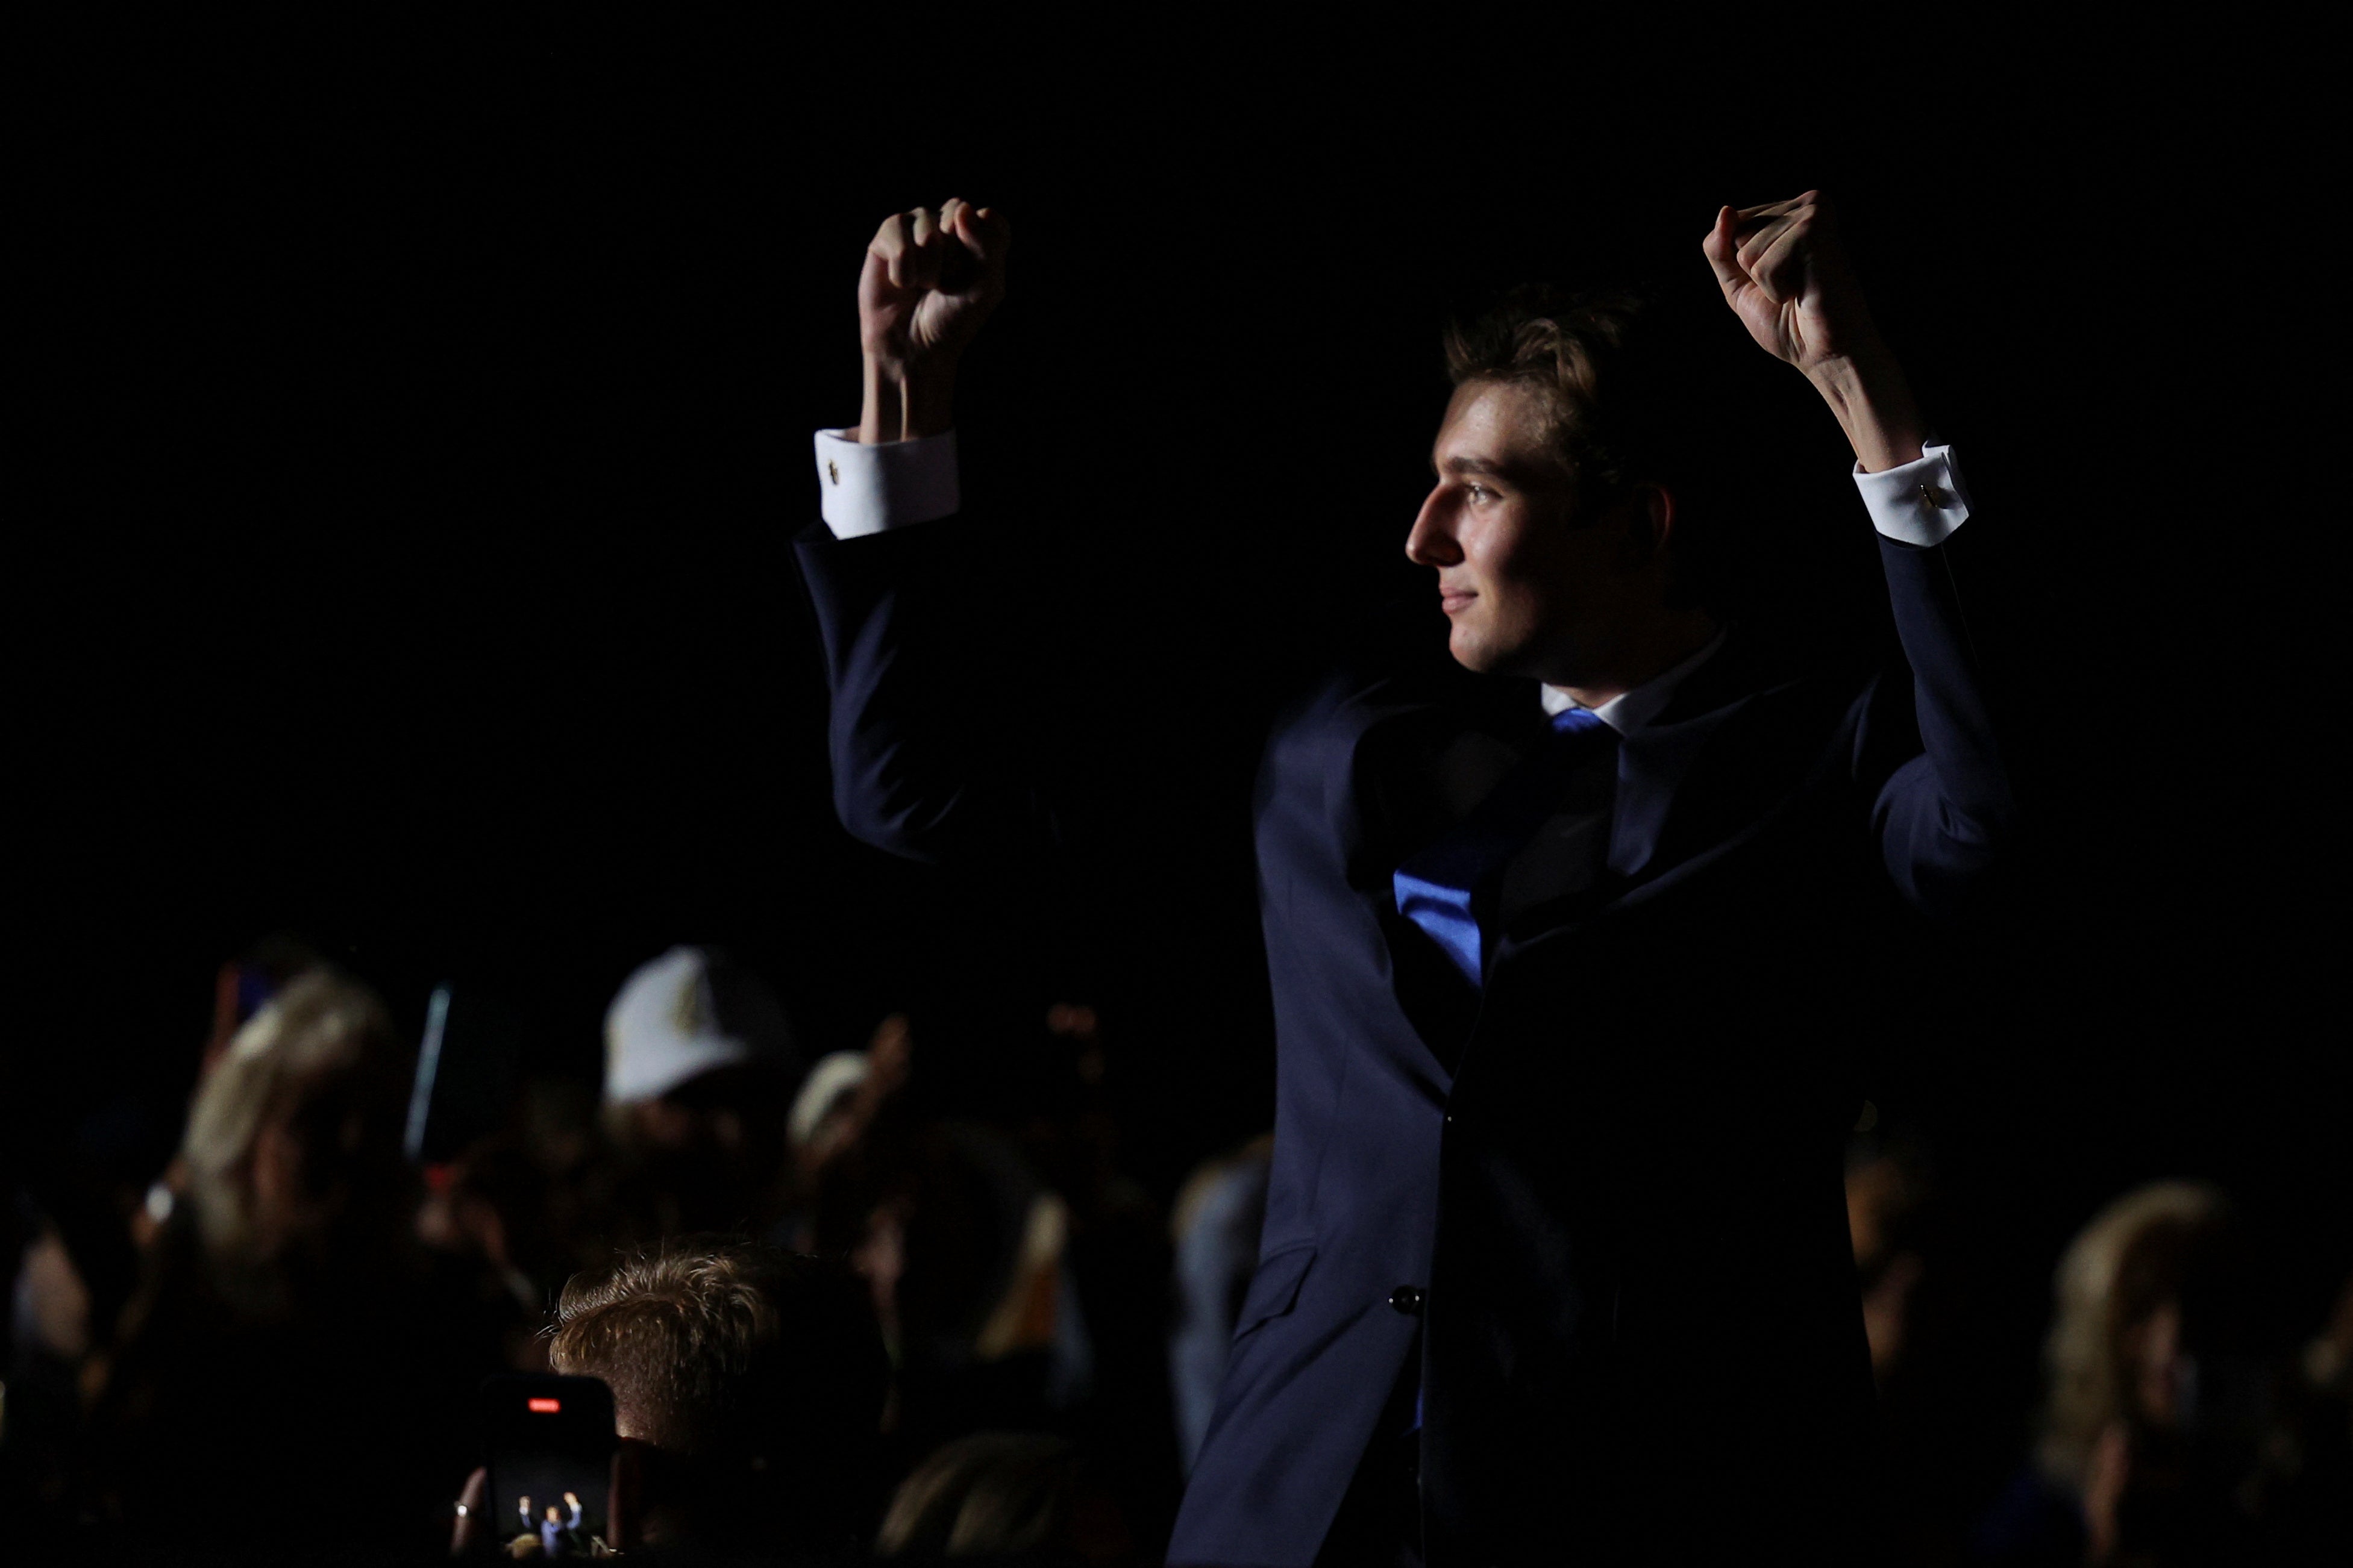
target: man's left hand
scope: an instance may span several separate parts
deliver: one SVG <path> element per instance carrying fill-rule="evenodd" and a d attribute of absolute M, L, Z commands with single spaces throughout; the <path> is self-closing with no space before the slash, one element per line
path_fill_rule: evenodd
<path fill-rule="evenodd" d="M 1866 471 L 1880 471 L 1920 458 L 1925 431 L 1904 375 L 1875 329 L 1836 229 L 1828 200 L 1815 190 L 1794 198 L 1738 210 L 1723 207 L 1702 246 L 1728 304 L 1760 347 L 1805 374 L 1830 404 Z"/>
<path fill-rule="evenodd" d="M 1761 347 L 1811 376 L 1835 361 L 1852 359 L 1877 349 L 1877 337 L 1837 232 L 1829 201 L 1819 192 L 1810 191 L 1795 198 L 1741 209 L 1723 208 L 1702 246 L 1728 303 Z"/>

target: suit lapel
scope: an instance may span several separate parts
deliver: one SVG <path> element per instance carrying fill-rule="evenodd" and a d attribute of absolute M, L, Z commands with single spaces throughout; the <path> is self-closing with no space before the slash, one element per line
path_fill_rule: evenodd
<path fill-rule="evenodd" d="M 1723 647 L 1679 686 L 1664 710 L 1624 741 L 1620 752 L 1618 795 L 1609 859 L 1610 871 L 1629 883 L 1639 880 L 1657 865 L 1672 837 L 1681 837 L 1684 788 L 1721 732 L 1735 723 L 1755 693 L 1770 679 L 1753 639 L 1735 626 Z"/>
<path fill-rule="evenodd" d="M 1608 861 L 1609 871 L 1630 882 L 1640 879 L 1659 855 L 1683 785 L 1715 736 L 1746 708 L 1750 699 L 1742 697 L 1676 722 L 1655 721 L 1625 739 L 1618 753 L 1618 789 Z"/>
<path fill-rule="evenodd" d="M 1624 741 L 1619 750 L 1617 791 L 1605 878 L 1588 891 L 1526 908 L 1504 932 L 1504 947 L 1516 946 L 1591 919 L 1623 902 L 1646 899 L 1662 879 L 1677 880 L 1677 871 L 1762 817 L 1769 796 L 1786 783 L 1787 770 L 1771 755 L 1786 743 L 1807 744 L 1815 727 L 1789 709 L 1810 707 L 1789 672 L 1736 627 L 1724 647 L 1688 679 L 1658 717 Z"/>

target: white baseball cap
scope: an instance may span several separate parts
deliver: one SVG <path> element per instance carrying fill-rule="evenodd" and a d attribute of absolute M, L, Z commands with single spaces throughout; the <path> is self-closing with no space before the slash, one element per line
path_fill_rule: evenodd
<path fill-rule="evenodd" d="M 759 1059 L 789 1057 L 793 1045 L 783 1012 L 769 987 L 723 956 L 702 948 L 681 945 L 636 969 L 607 1011 L 605 1100 L 612 1104 L 659 1099 L 707 1071 Z"/>

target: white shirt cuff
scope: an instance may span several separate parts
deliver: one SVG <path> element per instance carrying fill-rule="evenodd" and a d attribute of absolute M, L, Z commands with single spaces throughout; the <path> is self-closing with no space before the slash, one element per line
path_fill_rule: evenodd
<path fill-rule="evenodd" d="M 959 478 L 955 431 L 906 441 L 872 445 L 859 443 L 854 429 L 818 430 L 814 438 L 823 519 L 837 539 L 852 538 L 944 517 L 960 510 Z"/>
<path fill-rule="evenodd" d="M 1925 445 L 1922 458 L 1877 473 L 1865 473 L 1858 463 L 1852 475 L 1877 532 L 1900 542 L 1924 548 L 1940 544 L 1967 521 L 1971 513 L 1967 489 L 1949 445 Z"/>

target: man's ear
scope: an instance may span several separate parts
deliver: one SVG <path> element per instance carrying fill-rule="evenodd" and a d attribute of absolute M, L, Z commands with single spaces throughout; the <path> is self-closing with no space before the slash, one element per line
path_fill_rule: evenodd
<path fill-rule="evenodd" d="M 1613 501 L 1612 510 L 1620 531 L 1625 569 L 1636 573 L 1647 569 L 1662 556 L 1672 532 L 1675 520 L 1675 499 L 1665 487 L 1648 481 L 1627 486 Z"/>

